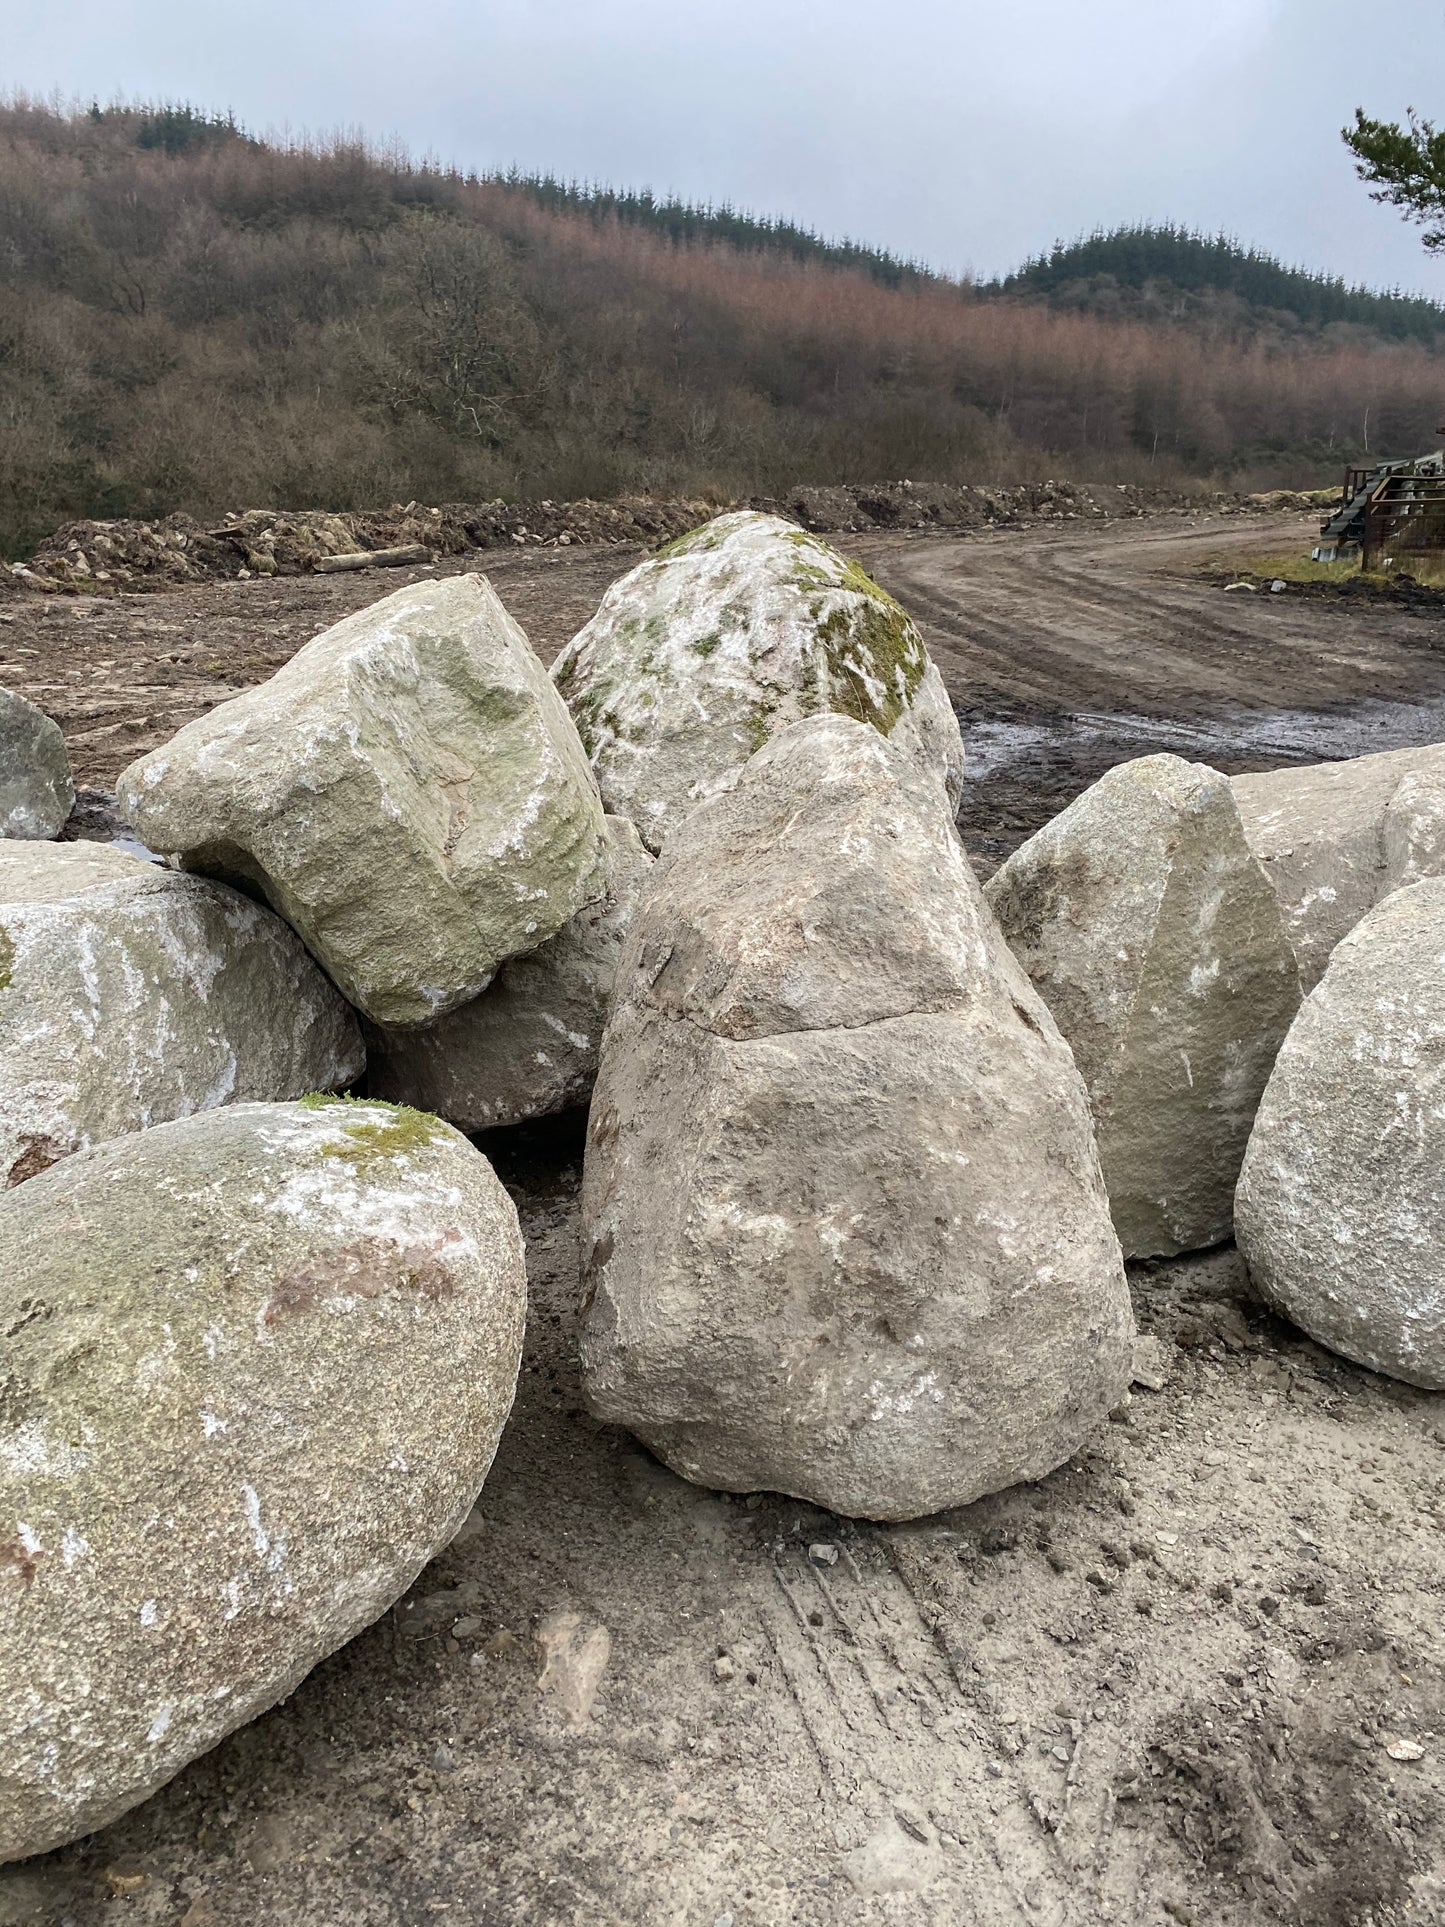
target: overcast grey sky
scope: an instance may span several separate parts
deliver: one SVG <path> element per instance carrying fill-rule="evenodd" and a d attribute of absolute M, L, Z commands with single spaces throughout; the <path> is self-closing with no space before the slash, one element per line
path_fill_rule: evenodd
<path fill-rule="evenodd" d="M 521 166 L 722 200 L 885 245 L 950 271 L 1000 272 L 1061 236 L 1138 217 L 1225 228 L 1294 262 L 1445 296 L 1445 261 L 1429 259 L 1394 211 L 1370 203 L 1337 136 L 1356 104 L 1393 119 L 1411 104 L 1445 121 L 1445 5 L 1435 0 L 956 0 L 716 0 L 706 7 L 656 0 L 255 0 L 238 7 L 197 0 L 0 0 L 0 87 L 42 94 L 176 98 L 233 111 L 256 131 L 361 129 L 468 167 Z"/>

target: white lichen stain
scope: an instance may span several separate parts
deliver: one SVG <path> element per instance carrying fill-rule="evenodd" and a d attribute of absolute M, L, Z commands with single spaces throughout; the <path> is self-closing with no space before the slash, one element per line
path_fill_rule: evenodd
<path fill-rule="evenodd" d="M 168 1372 L 171 1360 L 177 1349 L 169 1322 L 162 1325 L 163 1341 L 158 1349 L 139 1360 L 136 1367 L 136 1382 L 138 1389 L 144 1393 L 150 1393 Z"/>
<path fill-rule="evenodd" d="M 63 1441 L 55 1442 L 47 1438 L 43 1418 L 36 1417 L 23 1421 L 7 1436 L 0 1436 L 0 1466 L 16 1477 L 38 1476 L 65 1479 L 88 1468 L 91 1462 L 90 1454 Z"/>
<path fill-rule="evenodd" d="M 245 1483 L 242 1487 L 243 1509 L 247 1523 L 252 1533 L 256 1551 L 264 1556 L 268 1551 L 272 1542 L 262 1523 L 259 1497 L 254 1487 Z"/>
<path fill-rule="evenodd" d="M 88 1555 L 91 1550 L 90 1544 L 75 1527 L 71 1526 L 65 1529 L 62 1535 L 59 1549 L 63 1565 L 68 1570 L 74 1567 L 78 1560 Z"/>

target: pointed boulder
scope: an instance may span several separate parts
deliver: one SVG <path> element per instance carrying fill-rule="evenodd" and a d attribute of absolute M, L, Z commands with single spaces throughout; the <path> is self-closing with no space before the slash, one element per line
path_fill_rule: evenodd
<path fill-rule="evenodd" d="M 1067 1458 L 1120 1397 L 1129 1376 L 1133 1318 L 1101 1182 L 1083 1085 L 1053 1022 L 1003 944 L 959 845 L 940 785 L 874 729 L 829 715 L 787 728 L 669 838 L 625 943 L 589 1123 L 584 1192 L 584 1391 L 597 1416 L 629 1427 L 683 1477 L 728 1490 L 777 1489 L 848 1514 L 893 1520 L 922 1515 L 1046 1473 Z"/>
<path fill-rule="evenodd" d="M 1230 1236 L 1234 1187 L 1261 1092 L 1299 1002 L 1298 974 L 1273 891 L 1248 847 L 1227 779 L 1204 766 L 1161 754 L 1117 766 L 1011 856 L 986 886 L 987 898 L 1011 947 L 1067 1039 L 1089 1090 L 1114 1220 L 1126 1257 L 1164 1255 L 1215 1244 Z"/>
<path fill-rule="evenodd" d="M 682 538 L 611 586 L 598 612 L 553 665 L 553 677 L 575 716 L 610 812 L 630 817 L 653 852 L 697 803 L 721 788 L 762 744 L 798 719 L 829 712 L 856 718 L 906 750 L 944 785 L 955 810 L 962 794 L 963 749 L 956 717 L 936 667 L 906 611 L 857 566 L 815 536 L 776 516 L 743 511 L 721 516 Z"/>

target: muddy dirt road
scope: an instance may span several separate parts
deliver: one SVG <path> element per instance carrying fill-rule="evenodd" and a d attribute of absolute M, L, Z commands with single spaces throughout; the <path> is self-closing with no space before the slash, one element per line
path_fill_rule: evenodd
<path fill-rule="evenodd" d="M 103 1834 L 0 1874 L 0 1923 L 183 1923 L 188 1927 L 411 1927 L 436 1920 L 476 1927 L 875 1927 L 1173 1927 L 1408 1927 L 1445 1921 L 1445 1402 L 1338 1361 L 1259 1308 L 1233 1250 L 1132 1270 L 1140 1327 L 1155 1340 L 1130 1401 L 1078 1457 L 1047 1480 L 908 1527 L 863 1527 L 766 1494 L 732 1500 L 689 1487 L 582 1410 L 575 1368 L 576 1120 L 483 1141 L 522 1210 L 532 1292 L 526 1366 L 499 1457 L 473 1518 L 402 1603 L 276 1708 Z M 852 546 L 921 618 L 961 711 L 974 762 L 964 829 L 985 865 L 1117 756 L 1165 746 L 1251 768 L 1445 735 L 1440 618 L 1221 593 L 1186 573 L 1219 537 L 1186 521 L 953 541 L 866 537 Z M 82 771 L 96 780 L 396 578 L 233 585 L 121 604 L 28 606 L 0 630 L 0 671 L 63 717 Z M 489 572 L 548 655 L 630 554 L 503 557 Z M 561 1609 L 579 1615 L 578 1643 L 605 1626 L 611 1651 L 585 1718 L 539 1687 L 538 1626 Z"/>
<path fill-rule="evenodd" d="M 972 769 L 961 827 L 979 869 L 987 870 L 1118 760 L 1165 750 L 1233 772 L 1365 753 L 1445 738 L 1445 602 L 1410 608 L 1299 594 L 1229 593 L 1199 573 L 1209 558 L 1307 551 L 1317 524 L 1292 515 L 1243 525 L 1238 519 L 1164 517 L 1072 532 L 1050 527 L 961 544 L 860 538 L 855 550 L 918 619 L 959 710 Z"/>
<path fill-rule="evenodd" d="M 882 534 L 839 538 L 916 616 L 964 723 L 971 775 L 960 826 L 983 873 L 1115 761 L 1165 748 L 1236 772 L 1445 738 L 1445 604 L 1365 606 L 1354 600 L 1225 592 L 1198 572 L 1208 557 L 1306 548 L 1315 527 L 1309 517 L 1212 518 L 1166 515 L 1107 524 L 1056 524 L 963 537 Z M 224 698 L 266 677 L 323 627 L 420 574 L 418 570 L 226 582 L 125 599 L 13 597 L 0 606 L 0 681 L 28 695 L 63 724 L 78 781 L 110 788 L 124 764 Z M 493 553 L 444 565 L 445 571 L 482 566 L 547 661 L 594 610 L 608 583 L 643 556 L 641 548 L 613 547 Z"/>

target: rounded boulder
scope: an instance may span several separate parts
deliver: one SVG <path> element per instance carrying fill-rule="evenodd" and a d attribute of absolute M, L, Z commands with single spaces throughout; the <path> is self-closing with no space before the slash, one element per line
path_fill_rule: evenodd
<path fill-rule="evenodd" d="M 1285 1040 L 1263 1096 L 1242 1168 L 1235 1205 L 1236 1236 L 1255 1285 L 1267 1302 L 1323 1345 L 1360 1364 L 1426 1389 L 1445 1390 L 1445 1119 L 1439 1095 L 1445 1079 L 1445 1008 L 1440 995 L 1445 952 L 1445 878 L 1430 878 L 1400 890 L 1369 911 L 1339 943 Z"/>
<path fill-rule="evenodd" d="M 101 1826 L 139 1802 L 228 1733 L 287 1695 L 316 1663 L 386 1611 L 463 1522 L 487 1473 L 514 1393 L 525 1311 L 524 1252 L 514 1207 L 484 1157 L 440 1120 L 383 1105 L 327 1101 L 232 1106 L 85 1151 L 0 1198 L 0 1326 L 7 1334 L 0 1386 L 0 1860 L 39 1853 Z"/>

